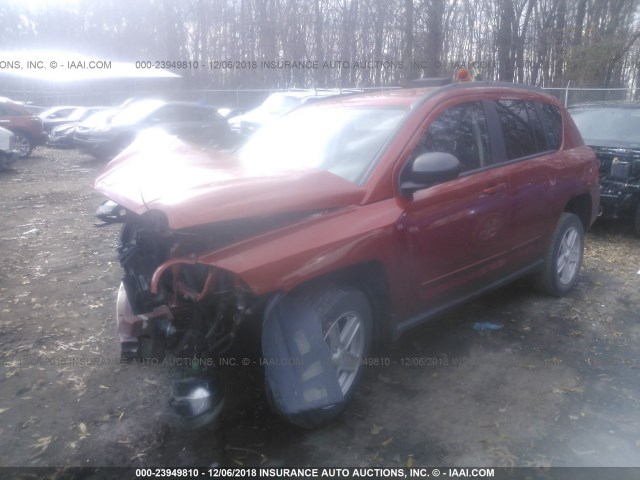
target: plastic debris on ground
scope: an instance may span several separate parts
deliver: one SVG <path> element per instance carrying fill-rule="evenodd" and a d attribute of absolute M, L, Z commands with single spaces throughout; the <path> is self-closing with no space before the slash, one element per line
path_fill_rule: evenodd
<path fill-rule="evenodd" d="M 497 324 L 488 322 L 477 322 L 473 324 L 472 328 L 477 331 L 483 331 L 488 330 L 493 331 L 502 329 L 502 325 Z"/>

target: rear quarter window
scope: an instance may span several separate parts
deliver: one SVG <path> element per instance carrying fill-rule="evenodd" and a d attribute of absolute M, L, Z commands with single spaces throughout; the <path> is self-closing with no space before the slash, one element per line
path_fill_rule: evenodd
<path fill-rule="evenodd" d="M 536 154 L 540 151 L 536 139 L 529 116 L 528 110 L 524 101 L 518 100 L 499 100 L 495 102 L 498 115 L 503 134 L 508 160 L 512 160 L 525 157 Z"/>
<path fill-rule="evenodd" d="M 538 108 L 541 118 L 543 127 L 545 131 L 549 149 L 554 150 L 559 150 L 561 146 L 562 142 L 563 127 L 562 120 L 562 115 L 559 108 L 553 105 L 543 103 L 539 103 Z"/>
<path fill-rule="evenodd" d="M 5 104 L 0 107 L 1 110 L 2 108 L 2 115 L 9 116 L 21 116 L 30 115 L 29 113 L 23 110 L 19 107 L 14 106 L 9 104 Z"/>

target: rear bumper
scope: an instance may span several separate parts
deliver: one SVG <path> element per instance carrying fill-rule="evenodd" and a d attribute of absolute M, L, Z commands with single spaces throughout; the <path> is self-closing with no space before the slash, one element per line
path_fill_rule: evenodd
<path fill-rule="evenodd" d="M 112 140 L 105 140 L 97 141 L 93 139 L 88 139 L 80 138 L 76 136 L 74 139 L 74 143 L 77 148 L 82 151 L 93 155 L 100 154 L 110 154 L 114 149 Z"/>

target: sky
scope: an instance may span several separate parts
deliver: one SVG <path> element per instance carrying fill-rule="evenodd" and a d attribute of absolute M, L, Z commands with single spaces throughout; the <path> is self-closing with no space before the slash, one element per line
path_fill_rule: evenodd
<path fill-rule="evenodd" d="M 51 6 L 62 6 L 78 4 L 79 0 L 11 0 L 11 2 L 15 4 L 26 5 L 32 9 L 45 9 Z"/>

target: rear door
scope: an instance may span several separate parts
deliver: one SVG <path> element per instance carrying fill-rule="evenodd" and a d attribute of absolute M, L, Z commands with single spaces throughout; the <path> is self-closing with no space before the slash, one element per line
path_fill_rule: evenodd
<path fill-rule="evenodd" d="M 512 242 L 512 250 L 509 255 L 509 262 L 515 265 L 525 265 L 540 257 L 544 248 L 544 242 L 549 224 L 556 224 L 549 221 L 549 202 L 551 185 L 554 181 L 553 171 L 556 151 L 560 147 L 562 126 L 557 107 L 530 100 L 516 99 L 497 99 L 487 102 L 489 108 L 493 108 L 504 140 L 504 148 L 494 156 L 493 161 L 508 179 L 510 187 L 509 193 L 511 206 L 511 214 L 509 220 Z"/>

